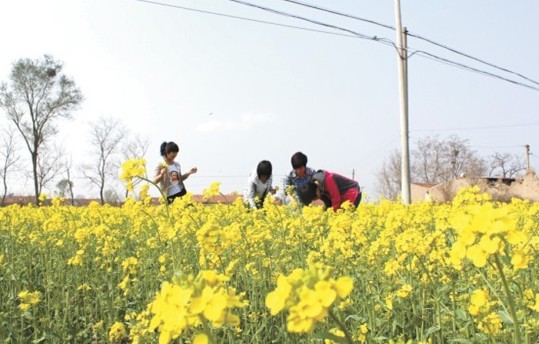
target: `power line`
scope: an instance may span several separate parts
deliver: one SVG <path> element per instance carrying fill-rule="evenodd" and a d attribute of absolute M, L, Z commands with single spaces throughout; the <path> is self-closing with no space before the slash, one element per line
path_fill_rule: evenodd
<path fill-rule="evenodd" d="M 515 72 L 503 67 L 501 67 L 491 63 L 462 52 L 443 44 L 436 42 L 432 40 L 416 34 L 408 32 L 407 35 L 414 38 L 424 41 L 462 56 L 473 60 L 489 66 L 496 69 L 518 76 L 526 80 L 535 84 L 539 85 L 539 82 L 525 76 L 520 73 Z M 340 12 L 305 3 L 300 1 L 294 0 L 282 0 L 284 1 L 315 9 L 326 12 L 349 18 L 358 20 L 379 26 L 395 31 L 395 27 L 371 20 Z"/>
<path fill-rule="evenodd" d="M 470 147 L 481 148 L 491 149 L 502 148 L 521 148 L 526 146 L 524 145 L 511 145 L 487 146 L 477 145 L 473 145 Z"/>
<path fill-rule="evenodd" d="M 276 10 L 266 7 L 240 0 L 228 0 L 230 1 L 256 8 L 269 12 L 310 22 L 316 24 L 344 31 L 358 35 L 358 37 L 372 40 L 386 44 L 389 44 L 395 48 L 399 54 L 400 53 L 395 44 L 390 40 L 383 38 L 381 39 L 375 36 L 368 36 L 354 31 L 330 24 L 328 24 L 292 14 Z M 539 91 L 539 88 L 528 85 L 493 73 L 468 66 L 464 64 L 447 59 L 424 51 L 416 50 L 408 57 L 415 55 L 413 54 L 423 55 L 429 58 L 457 67 L 495 78 L 505 81 L 534 90 Z M 355 17 L 334 11 L 330 13 L 336 13 L 357 19 L 364 20 L 363 18 Z M 285 1 L 293 2 L 299 4 L 303 4 L 298 1 L 284 0 Z M 327 10 L 313 6 L 308 6 L 325 11 Z M 375 22 L 378 25 L 384 25 L 379 23 Z"/>
<path fill-rule="evenodd" d="M 434 129 L 436 128 L 427 129 L 411 130 L 411 132 L 437 131 L 454 131 L 475 130 L 495 129 L 506 128 L 528 127 L 533 126 L 539 126 L 539 123 L 529 123 L 527 124 L 503 125 L 497 126 L 491 126 L 471 127 L 449 128 L 442 128 Z"/>
<path fill-rule="evenodd" d="M 344 34 L 335 32 L 319 30 L 315 29 L 296 26 L 255 19 L 216 12 L 203 10 L 181 6 L 163 3 L 155 1 L 145 0 L 133 0 L 136 1 L 151 4 L 161 6 L 184 10 L 213 15 L 242 20 L 265 24 L 290 28 L 301 30 L 334 35 L 349 37 L 353 38 L 357 38 L 357 35 L 348 34 Z"/>
<path fill-rule="evenodd" d="M 145 0 L 134 0 L 141 2 L 157 5 L 192 11 L 243 20 L 291 28 L 336 35 L 366 39 L 392 46 L 399 52 L 394 42 L 386 38 L 380 38 L 376 36 L 369 36 L 355 31 L 303 17 L 243 1 L 237 0 L 229 0 L 229 1 L 256 8 L 276 14 L 306 21 L 318 25 L 350 33 L 353 35 L 348 35 L 294 26 L 231 15 L 168 4 L 155 1 Z M 539 91 L 539 88 L 534 87 L 499 75 L 475 68 L 423 51 L 418 50 L 414 50 L 410 57 L 416 54 L 446 64 L 502 80 L 537 91 Z M 356 19 L 374 23 L 389 28 L 393 27 L 358 17 L 349 16 Z M 521 76 L 517 72 L 513 74 Z M 291 0 L 284 0 L 292 2 Z M 341 13 L 339 15 L 346 15 Z M 295 3 L 299 3 L 297 0 Z"/>
<path fill-rule="evenodd" d="M 395 44 L 391 40 L 384 38 L 380 38 L 376 36 L 370 36 L 348 29 L 318 21 L 285 12 L 280 11 L 270 8 L 247 2 L 239 0 L 227 0 L 229 1 L 256 8 L 272 13 L 305 21 L 315 24 L 350 33 L 364 39 L 372 40 L 391 45 L 396 48 Z"/>
<path fill-rule="evenodd" d="M 395 27 L 385 24 L 364 18 L 359 17 L 352 15 L 324 8 L 313 5 L 298 1 L 290 0 L 282 0 L 284 1 L 296 4 L 315 9 L 342 16 L 362 21 L 379 26 L 383 27 L 388 29 L 395 30 Z"/>
<path fill-rule="evenodd" d="M 410 56 L 410 57 L 415 54 L 440 62 L 470 71 L 505 81 L 524 87 L 534 90 L 539 91 L 539 88 L 519 82 L 519 81 L 514 80 L 486 71 L 482 70 L 457 62 L 420 50 L 415 50 Z"/>
<path fill-rule="evenodd" d="M 459 51 L 457 50 L 431 40 L 418 35 L 412 33 L 408 33 L 409 36 L 422 40 L 437 46 L 448 50 L 460 55 L 476 61 L 497 69 L 501 70 L 508 73 L 516 75 L 522 78 L 535 84 L 539 85 L 539 82 L 529 78 L 521 74 L 493 64 Z"/>

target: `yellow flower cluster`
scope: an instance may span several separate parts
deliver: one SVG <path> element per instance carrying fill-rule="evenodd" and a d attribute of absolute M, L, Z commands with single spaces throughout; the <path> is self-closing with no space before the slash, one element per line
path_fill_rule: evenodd
<path fill-rule="evenodd" d="M 124 324 L 120 322 L 115 322 L 111 327 L 109 331 L 109 340 L 112 342 L 120 342 L 126 338 L 127 336 L 127 331 Z"/>
<path fill-rule="evenodd" d="M 331 268 L 320 269 L 313 266 L 307 270 L 296 269 L 288 276 L 282 275 L 278 277 L 276 289 L 268 294 L 265 301 L 267 307 L 270 309 L 271 315 L 275 315 L 286 308 L 289 312 L 287 320 L 287 327 L 288 331 L 293 333 L 310 332 L 313 330 L 315 323 L 323 320 L 328 314 L 330 308 L 338 298 L 343 299 L 349 295 L 353 287 L 353 282 L 351 278 L 347 277 L 341 277 L 336 280 L 331 277 Z"/>
<path fill-rule="evenodd" d="M 515 270 L 526 268 L 529 260 L 529 250 L 528 239 L 523 230 L 518 225 L 518 216 L 507 207 L 500 207 L 491 202 L 475 203 L 466 204 L 457 200 L 451 215 L 450 222 L 458 236 L 451 250 L 451 262 L 456 269 L 460 269 L 464 258 L 471 260 L 476 267 L 484 267 L 491 255 L 506 255 L 507 248 L 511 255 L 511 261 Z M 462 193 L 463 199 L 467 193 Z"/>
<path fill-rule="evenodd" d="M 120 180 L 125 181 L 128 191 L 133 191 L 133 178 L 138 177 L 146 177 L 146 161 L 143 159 L 131 159 L 126 161 L 122 165 L 122 172 L 120 176 Z"/>
<path fill-rule="evenodd" d="M 39 303 L 41 299 L 42 295 L 40 291 L 31 292 L 27 290 L 19 292 L 18 296 L 21 302 L 19 306 L 19 309 L 24 312 L 28 310 L 33 306 Z"/>
<path fill-rule="evenodd" d="M 236 308 L 241 308 L 247 305 L 246 301 L 241 301 L 242 295 L 236 295 L 235 288 L 227 287 L 225 283 L 229 278 L 216 273 L 210 270 L 201 271 L 195 278 L 191 275 L 175 278 L 172 283 L 164 282 L 161 290 L 156 296 L 154 301 L 148 306 L 152 317 L 149 326 L 150 331 L 157 329 L 159 333 L 159 344 L 168 343 L 176 338 L 189 328 L 195 328 L 209 322 L 214 327 L 219 328 L 226 324 L 234 326 L 239 326 L 239 318 L 230 311 Z M 202 336 L 196 340 L 203 340 Z"/>
<path fill-rule="evenodd" d="M 209 188 L 203 190 L 203 201 L 206 202 L 210 201 L 212 197 L 217 196 L 220 194 L 220 187 L 221 183 L 219 182 L 213 182 L 209 187 Z"/>
<path fill-rule="evenodd" d="M 478 324 L 478 329 L 487 334 L 495 335 L 502 329 L 502 321 L 498 314 L 492 309 L 499 303 L 496 301 L 490 301 L 489 292 L 484 289 L 478 289 L 473 292 L 470 299 L 469 313 L 474 317 L 474 321 Z"/>
<path fill-rule="evenodd" d="M 359 341 L 359 343 L 365 343 L 367 339 L 368 328 L 367 324 L 361 324 L 357 332 L 357 341 Z"/>
<path fill-rule="evenodd" d="M 364 203 L 361 207 L 334 212 L 318 207 L 299 208 L 269 204 L 261 211 L 247 211 L 240 199 L 234 204 L 201 204 L 188 195 L 167 206 L 129 199 L 121 207 L 103 206 L 95 202 L 85 207 L 70 207 L 57 198 L 42 207 L 14 205 L 0 208 L 0 275 L 5 275 L 0 290 L 0 337 L 13 342 L 30 342 L 54 332 L 64 339 L 83 328 L 76 339 L 81 342 L 108 342 L 114 321 L 123 322 L 127 335 L 119 342 L 148 343 L 172 341 L 214 343 L 251 340 L 257 344 L 270 342 L 276 338 L 284 342 L 291 338 L 290 332 L 303 332 L 297 340 L 307 342 L 340 341 L 336 328 L 344 333 L 346 342 L 370 342 L 377 337 L 404 343 L 421 343 L 432 337 L 437 344 L 465 340 L 503 343 L 514 342 L 515 329 L 521 329 L 523 341 L 539 344 L 539 203 L 514 200 L 508 203 L 495 202 L 471 189 L 458 194 L 454 202 L 442 204 L 427 202 L 409 205 L 394 202 Z M 234 300 L 241 290 L 248 293 L 250 306 L 237 313 Z M 7 319 L 13 319 L 22 325 L 6 330 Z M 398 334 L 384 324 L 399 323 Z M 46 297 L 45 303 L 37 292 L 32 299 L 33 290 L 41 290 Z M 489 291 L 470 298 L 472 290 Z M 503 327 L 499 330 L 498 314 L 503 320 Z M 185 277 L 173 279 L 180 270 Z M 34 289 L 15 296 L 30 286 Z M 308 270 L 293 270 L 306 265 Z M 331 274 L 323 267 L 332 266 Z"/>

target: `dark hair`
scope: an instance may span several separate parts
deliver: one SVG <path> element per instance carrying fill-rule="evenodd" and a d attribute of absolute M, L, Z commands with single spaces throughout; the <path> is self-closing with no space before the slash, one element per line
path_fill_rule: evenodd
<path fill-rule="evenodd" d="M 161 156 L 165 157 L 168 153 L 173 152 L 179 152 L 179 148 L 177 144 L 171 141 L 172 142 L 163 142 L 160 147 L 160 150 Z"/>
<path fill-rule="evenodd" d="M 262 160 L 257 166 L 257 175 L 260 179 L 261 176 L 265 176 L 270 177 L 272 174 L 272 167 L 271 162 L 270 162 L 266 160 Z"/>
<path fill-rule="evenodd" d="M 297 152 L 291 156 L 291 162 L 293 169 L 297 169 L 301 167 L 306 167 L 307 163 L 307 156 L 301 152 Z"/>
<path fill-rule="evenodd" d="M 317 195 L 317 190 L 318 186 L 315 182 L 311 181 L 309 182 L 301 185 L 297 187 L 296 191 L 300 201 L 305 205 L 309 205 L 312 201 L 318 198 Z"/>

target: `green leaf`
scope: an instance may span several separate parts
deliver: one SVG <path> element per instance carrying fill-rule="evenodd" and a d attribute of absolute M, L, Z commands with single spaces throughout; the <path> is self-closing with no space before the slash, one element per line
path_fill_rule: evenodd
<path fill-rule="evenodd" d="M 350 319 L 355 320 L 353 321 L 366 322 L 366 319 L 364 317 L 356 315 L 350 315 L 345 318 L 345 321 L 348 321 Z"/>
<path fill-rule="evenodd" d="M 472 344 L 473 342 L 472 340 L 464 338 L 454 338 L 456 339 L 451 339 L 447 341 L 450 343 L 457 343 L 468 344 Z"/>
<path fill-rule="evenodd" d="M 380 342 L 387 341 L 388 339 L 388 337 L 384 336 L 378 336 L 372 339 L 375 340 L 373 341 Z"/>
<path fill-rule="evenodd" d="M 458 320 L 467 320 L 468 318 L 467 313 L 461 309 L 457 309 L 456 312 L 456 316 Z"/>
<path fill-rule="evenodd" d="M 508 312 L 504 310 L 500 310 L 502 311 L 498 311 L 498 315 L 499 315 L 501 319 L 504 323 L 513 324 L 513 320 Z"/>
<path fill-rule="evenodd" d="M 441 327 L 438 325 L 434 325 L 436 326 L 433 326 L 428 329 L 427 330 L 425 336 L 428 337 L 434 333 L 440 331 Z"/>

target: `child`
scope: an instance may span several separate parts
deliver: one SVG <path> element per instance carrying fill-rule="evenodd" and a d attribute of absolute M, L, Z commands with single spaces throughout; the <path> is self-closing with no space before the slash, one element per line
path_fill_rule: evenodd
<path fill-rule="evenodd" d="M 324 203 L 326 207 L 332 207 L 336 211 L 346 201 L 348 201 L 357 207 L 361 200 L 362 195 L 360 189 L 359 184 L 355 181 L 341 175 L 323 170 L 319 170 L 313 177 L 311 181 L 300 186 L 297 191 L 300 199 L 303 204 L 308 205 L 314 200 L 321 199 Z"/>
<path fill-rule="evenodd" d="M 291 164 L 293 169 L 284 180 L 285 190 L 289 187 L 294 187 L 294 193 L 298 193 L 296 191 L 299 186 L 306 184 L 311 181 L 313 176 L 316 172 L 315 170 L 307 166 L 307 156 L 301 152 L 297 152 L 291 156 Z"/>
<path fill-rule="evenodd" d="M 268 193 L 275 194 L 276 190 L 272 188 L 272 166 L 270 162 L 265 159 L 258 164 L 256 169 L 251 172 L 248 179 L 247 187 L 244 193 L 244 203 L 251 208 L 261 208 Z"/>
<path fill-rule="evenodd" d="M 160 149 L 161 156 L 164 158 L 164 163 L 160 163 L 156 168 L 154 182 L 159 183 L 160 187 L 167 197 L 167 202 L 172 203 L 176 197 L 180 197 L 186 194 L 186 189 L 183 181 L 187 179 L 192 174 L 198 172 L 196 167 L 191 168 L 190 171 L 182 175 L 181 171 L 181 167 L 179 163 L 174 161 L 179 151 L 179 148 L 177 144 L 173 142 L 162 142 Z"/>

